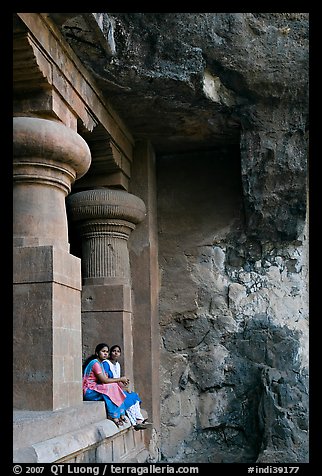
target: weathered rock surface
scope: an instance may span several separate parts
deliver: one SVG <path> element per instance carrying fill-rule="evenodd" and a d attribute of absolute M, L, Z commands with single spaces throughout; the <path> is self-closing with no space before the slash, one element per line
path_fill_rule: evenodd
<path fill-rule="evenodd" d="M 237 178 L 239 172 L 238 163 L 232 164 L 210 153 L 206 156 L 198 154 L 160 159 L 158 164 L 159 222 L 159 248 L 161 281 L 160 304 L 162 383 L 161 391 L 162 451 L 166 461 L 205 462 L 290 462 L 308 462 L 308 277 L 307 230 L 292 243 L 265 242 L 249 239 L 243 232 L 242 198 Z M 196 176 L 196 162 L 199 168 Z"/>
<path fill-rule="evenodd" d="M 204 150 L 229 144 L 240 144 L 240 149 L 244 200 L 248 233 L 266 239 L 294 240 L 303 228 L 306 205 L 306 170 L 308 113 L 308 13 L 95 13 L 95 19 L 106 41 L 99 40 L 87 23 L 93 24 L 93 14 L 52 14 L 77 54 L 93 73 L 103 91 L 137 138 L 149 138 L 159 154 L 191 150 Z"/>

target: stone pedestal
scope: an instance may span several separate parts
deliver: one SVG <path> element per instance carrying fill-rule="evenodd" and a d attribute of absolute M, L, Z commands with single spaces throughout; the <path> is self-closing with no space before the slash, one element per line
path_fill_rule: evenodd
<path fill-rule="evenodd" d="M 87 144 L 79 135 L 60 123 L 38 118 L 18 117 L 14 119 L 13 132 L 14 159 L 13 168 L 14 177 L 13 200 L 13 238 L 14 242 L 13 271 L 14 280 L 13 347 L 14 357 L 13 376 L 14 398 L 13 407 L 18 410 L 54 410 L 64 408 L 82 403 L 81 374 L 81 284 L 80 260 L 69 254 L 65 197 L 69 192 L 72 182 L 85 173 L 90 165 L 90 154 Z"/>
<path fill-rule="evenodd" d="M 109 345 L 117 344 L 121 346 L 123 351 L 121 363 L 124 373 L 133 381 L 132 359 L 133 355 L 132 330 L 131 281 L 131 274 L 127 242 L 131 232 L 145 217 L 145 206 L 142 200 L 135 196 L 124 191 L 103 188 L 75 193 L 68 198 L 68 211 L 70 216 L 76 223 L 78 231 L 82 238 L 82 268 L 83 278 L 82 311 L 83 352 L 85 357 L 93 353 L 96 345 L 100 342 L 105 342 Z"/>

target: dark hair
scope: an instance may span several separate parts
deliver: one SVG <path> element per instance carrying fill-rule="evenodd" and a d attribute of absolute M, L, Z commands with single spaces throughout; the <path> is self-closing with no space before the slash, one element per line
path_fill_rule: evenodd
<path fill-rule="evenodd" d="M 121 346 L 117 344 L 114 345 L 109 348 L 109 353 L 110 355 L 115 348 L 119 348 L 121 353 L 122 351 Z"/>
<path fill-rule="evenodd" d="M 88 357 L 87 357 L 83 363 L 82 367 L 83 375 L 85 370 L 85 369 L 91 360 L 96 359 L 98 356 L 98 354 L 102 348 L 107 347 L 109 348 L 108 344 L 104 343 L 100 343 L 96 346 L 95 351 L 95 353 Z"/>
<path fill-rule="evenodd" d="M 102 348 L 107 347 L 109 348 L 108 344 L 104 343 L 101 343 L 97 345 L 95 349 L 95 355 L 99 353 L 102 349 Z"/>

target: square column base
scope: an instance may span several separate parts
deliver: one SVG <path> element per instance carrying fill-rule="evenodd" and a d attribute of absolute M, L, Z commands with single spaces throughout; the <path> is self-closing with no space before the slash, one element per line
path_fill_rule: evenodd
<path fill-rule="evenodd" d="M 94 353 L 95 348 L 98 343 L 104 342 L 110 346 L 117 344 L 121 346 L 122 350 L 120 361 L 123 375 L 128 376 L 133 384 L 133 353 L 132 330 L 131 289 L 129 285 L 115 284 L 86 284 L 83 286 L 82 299 L 82 330 L 83 352 L 83 359 Z"/>
<path fill-rule="evenodd" d="M 18 410 L 54 410 L 80 404 L 82 400 L 81 313 L 81 280 L 80 259 L 73 256 L 64 250 L 51 246 L 14 248 L 14 279 L 13 346 L 15 358 L 13 368 L 13 407 Z"/>

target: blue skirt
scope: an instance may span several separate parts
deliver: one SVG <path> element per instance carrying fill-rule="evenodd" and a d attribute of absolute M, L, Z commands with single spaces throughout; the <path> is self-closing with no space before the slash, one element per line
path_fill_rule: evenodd
<path fill-rule="evenodd" d="M 122 407 L 125 401 L 125 399 L 121 406 L 119 406 L 115 405 L 107 395 L 100 393 L 95 390 L 89 389 L 87 389 L 84 396 L 84 400 L 87 401 L 104 401 L 107 414 L 107 417 L 114 418 L 120 418 L 121 415 L 124 415 L 125 411 L 126 410 Z"/>
<path fill-rule="evenodd" d="M 120 408 L 122 408 L 125 410 L 126 410 L 137 402 L 141 402 L 141 400 L 137 393 L 133 392 L 128 392 L 124 390 L 122 391 L 125 393 L 126 397 L 122 404 Z"/>

